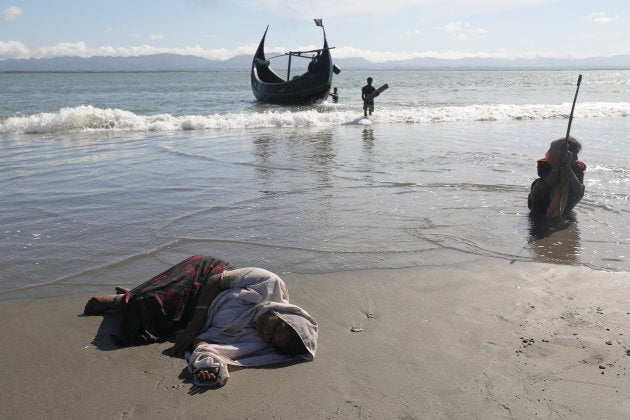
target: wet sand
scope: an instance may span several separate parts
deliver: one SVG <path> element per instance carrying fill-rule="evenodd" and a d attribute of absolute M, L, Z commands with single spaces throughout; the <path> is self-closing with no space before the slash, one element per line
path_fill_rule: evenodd
<path fill-rule="evenodd" d="M 486 258 L 452 266 L 346 272 L 320 275 L 284 275 L 294 302 L 306 308 L 321 323 L 317 358 L 312 362 L 277 368 L 234 370 L 226 386 L 217 390 L 201 390 L 191 385 L 183 359 L 169 357 L 170 342 L 115 350 L 108 338 L 117 316 L 85 317 L 81 314 L 87 295 L 1 301 L 0 306 L 3 363 L 0 398 L 4 418 L 351 418 L 497 418 L 566 417 L 577 418 L 618 418 L 630 415 L 630 400 L 626 397 L 630 384 L 630 336 L 627 327 L 630 317 L 630 274 L 596 271 L 583 267 L 514 262 Z"/>

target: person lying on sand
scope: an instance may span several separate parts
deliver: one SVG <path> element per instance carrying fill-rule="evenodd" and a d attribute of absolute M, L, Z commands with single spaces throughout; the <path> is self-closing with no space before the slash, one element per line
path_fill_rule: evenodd
<path fill-rule="evenodd" d="M 574 138 L 570 136 L 565 143 L 565 137 L 553 140 L 544 158 L 537 161 L 538 177 L 531 185 L 531 191 L 528 197 L 528 207 L 532 216 L 544 216 L 549 220 L 556 220 L 568 214 L 583 197 L 585 189 L 584 184 L 584 173 L 586 169 L 586 165 L 578 159 L 578 154 L 581 150 L 581 144 Z"/>
<path fill-rule="evenodd" d="M 176 337 L 172 351 L 175 356 L 185 354 L 196 384 L 204 386 L 223 386 L 229 377 L 227 365 L 246 366 L 257 366 L 297 360 L 314 360 L 318 330 L 317 322 L 304 309 L 289 303 L 289 295 L 285 283 L 275 274 L 260 268 L 233 269 L 229 263 L 216 258 L 198 255 L 187 259 L 131 290 L 117 286 L 115 294 L 92 297 L 85 306 L 84 315 L 97 315 L 112 310 L 122 310 L 120 335 L 113 337 L 118 345 L 148 344 Z"/>

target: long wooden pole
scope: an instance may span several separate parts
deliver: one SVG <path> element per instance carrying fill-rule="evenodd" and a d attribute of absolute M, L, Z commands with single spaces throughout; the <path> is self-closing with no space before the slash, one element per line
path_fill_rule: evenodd
<path fill-rule="evenodd" d="M 561 164 L 560 168 L 559 185 L 558 184 L 559 189 L 558 217 L 562 217 L 568 200 L 569 180 L 569 174 L 565 170 L 565 166 Z M 570 131 L 572 123 L 574 111 L 582 77 L 581 73 L 578 77 L 576 90 L 571 110 L 566 134 L 564 143 L 565 147 L 564 155 L 566 156 L 569 149 L 569 141 Z"/>
<path fill-rule="evenodd" d="M 580 74 L 577 81 L 577 86 L 573 102 L 570 114 L 569 119 L 565 140 L 567 143 L 567 148 L 568 146 L 568 140 L 572 123 L 574 111 L 578 94 L 582 78 L 582 75 Z"/>

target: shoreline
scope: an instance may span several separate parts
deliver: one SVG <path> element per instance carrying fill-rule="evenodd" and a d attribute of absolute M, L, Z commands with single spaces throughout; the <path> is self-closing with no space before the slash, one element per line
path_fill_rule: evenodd
<path fill-rule="evenodd" d="M 116 315 L 85 317 L 80 314 L 89 295 L 70 295 L 38 299 L 17 299 L 0 301 L 5 360 L 0 400 L 6 418 L 111 418 L 115 417 L 162 418 L 210 416 L 216 418 L 328 418 L 365 417 L 384 418 L 557 417 L 612 418 L 630 415 L 630 406 L 625 395 L 630 383 L 630 335 L 625 334 L 630 316 L 630 273 L 598 271 L 582 267 L 482 258 L 475 261 L 444 266 L 344 272 L 329 274 L 283 274 L 293 302 L 307 309 L 320 323 L 318 354 L 313 362 L 275 368 L 232 370 L 230 379 L 224 388 L 199 392 L 191 384 L 184 359 L 169 357 L 170 342 L 116 350 L 108 340 Z"/>

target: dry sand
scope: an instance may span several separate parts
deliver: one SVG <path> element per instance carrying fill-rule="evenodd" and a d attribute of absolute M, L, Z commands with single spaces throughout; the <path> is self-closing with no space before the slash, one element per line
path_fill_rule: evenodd
<path fill-rule="evenodd" d="M 182 359 L 167 356 L 170 343 L 114 350 L 107 337 L 117 317 L 84 317 L 80 315 L 88 295 L 0 302 L 2 345 L 2 374 L 0 397 L 3 419 L 37 418 L 281 418 L 383 418 L 627 418 L 630 414 L 630 337 L 630 273 L 597 272 L 587 268 L 485 259 L 456 266 L 354 272 L 320 275 L 284 275 L 294 303 L 302 305 L 320 321 L 319 351 L 314 362 L 271 369 L 246 369 L 233 372 L 225 388 L 201 391 L 191 385 Z"/>

